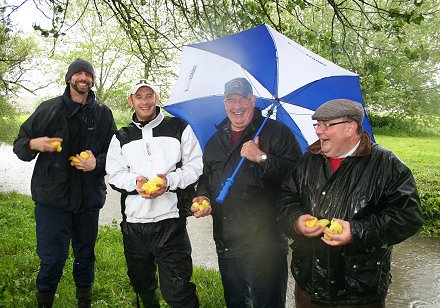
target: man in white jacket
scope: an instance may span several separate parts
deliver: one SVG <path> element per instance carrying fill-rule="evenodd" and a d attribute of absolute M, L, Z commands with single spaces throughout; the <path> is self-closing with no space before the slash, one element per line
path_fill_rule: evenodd
<path fill-rule="evenodd" d="M 191 127 L 181 119 L 165 116 L 157 105 L 159 99 L 157 89 L 142 78 L 132 84 L 128 98 L 128 103 L 134 110 L 132 123 L 120 129 L 113 137 L 107 155 L 106 169 L 111 187 L 121 193 L 121 205 L 123 218 L 121 229 L 123 236 L 124 252 L 128 269 L 128 275 L 134 290 L 141 299 L 145 307 L 160 307 L 156 293 L 157 285 L 156 267 L 159 272 L 161 291 L 164 298 L 171 307 L 199 307 L 195 284 L 191 283 L 192 270 L 191 247 L 186 227 L 186 217 L 191 214 L 190 208 L 194 190 L 193 186 L 202 172 L 202 153 L 201 148 Z"/>

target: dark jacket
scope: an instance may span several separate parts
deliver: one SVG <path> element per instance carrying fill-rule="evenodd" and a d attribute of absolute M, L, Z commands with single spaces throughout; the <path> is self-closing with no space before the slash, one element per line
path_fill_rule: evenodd
<path fill-rule="evenodd" d="M 241 158 L 240 153 L 243 144 L 253 138 L 264 119 L 259 109 L 255 109 L 255 113 L 251 122 L 244 131 L 236 147 L 231 147 L 230 123 L 227 118 L 220 124 L 218 130 L 208 142 L 203 155 L 204 171 L 199 181 L 197 195 L 205 195 L 211 200 L 213 212 L 214 238 L 219 256 L 224 257 L 233 257 L 246 255 L 259 254 L 263 251 L 269 252 L 271 248 L 287 250 L 287 239 L 282 233 L 276 221 L 276 216 L 278 212 L 277 203 L 280 192 L 280 183 L 283 178 L 299 159 L 301 155 L 300 147 L 292 132 L 283 123 L 268 119 L 260 135 L 259 146 L 269 156 L 264 167 L 257 163 L 246 160 L 237 175 L 228 195 L 222 204 L 217 204 L 215 200 L 227 178 L 231 177 Z"/>
<path fill-rule="evenodd" d="M 32 176 L 31 187 L 32 197 L 35 202 L 41 205 L 62 208 L 71 211 L 77 211 L 81 208 L 100 208 L 104 205 L 106 193 L 106 187 L 104 182 L 106 153 L 111 139 L 116 129 L 111 109 L 95 100 L 94 92 L 89 91 L 88 102 L 84 105 L 73 102 L 70 96 L 68 85 L 63 95 L 43 102 L 39 105 L 35 111 L 22 125 L 13 147 L 14 152 L 21 160 L 30 161 L 38 155 Z M 39 152 L 29 150 L 29 143 L 31 139 L 44 136 L 63 138 L 61 152 Z M 87 172 L 80 171 L 71 166 L 68 158 L 85 150 L 91 150 L 96 158 L 96 167 L 93 171 Z"/>
<path fill-rule="evenodd" d="M 410 171 L 393 153 L 377 144 L 372 144 L 367 133 L 363 134 L 359 147 L 352 156 L 346 157 L 333 175 L 330 164 L 324 156 L 320 154 L 320 145 L 319 141 L 310 146 L 293 172 L 282 185 L 283 192 L 280 202 L 281 211 L 279 216 L 285 225 L 286 232 L 293 239 L 292 250 L 292 272 L 297 283 L 312 296 L 312 302 L 322 305 L 352 305 L 373 303 L 385 298 L 391 279 L 390 270 L 392 246 L 415 234 L 422 225 L 421 211 L 415 181 Z M 307 213 L 319 218 L 339 218 L 350 222 L 352 242 L 342 247 L 331 247 L 322 242 L 320 237 L 308 238 L 297 234 L 292 227 L 299 216 Z"/>

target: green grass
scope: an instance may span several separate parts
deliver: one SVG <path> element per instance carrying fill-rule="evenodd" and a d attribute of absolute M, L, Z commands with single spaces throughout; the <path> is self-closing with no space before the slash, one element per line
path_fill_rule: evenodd
<path fill-rule="evenodd" d="M 25 196 L 15 193 L 0 193 L 0 307 L 36 307 L 35 292 L 35 281 L 38 270 L 39 259 L 36 253 L 34 209 L 34 205 L 30 197 Z M 129 282 L 123 253 L 121 233 L 116 226 L 100 226 L 96 247 L 96 274 L 95 278 L 93 303 L 94 307 L 132 307 L 136 306 L 135 295 Z M 223 290 L 219 272 L 215 270 L 195 267 L 193 275 L 193 281 L 197 286 L 198 295 L 202 307 L 224 307 Z M 63 276 L 57 289 L 54 307 L 76 307 L 74 282 L 71 274 L 73 258 L 71 254 L 66 263 Z M 163 299 L 160 306 L 169 307 Z"/>
<path fill-rule="evenodd" d="M 411 170 L 416 178 L 419 190 L 426 192 L 436 192 L 440 198 L 440 136 L 436 137 L 393 137 L 381 135 L 375 135 L 376 142 L 383 145 L 395 153 Z"/>

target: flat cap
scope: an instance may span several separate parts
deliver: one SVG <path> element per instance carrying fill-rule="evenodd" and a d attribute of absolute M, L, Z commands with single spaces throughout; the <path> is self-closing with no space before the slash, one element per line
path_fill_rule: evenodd
<path fill-rule="evenodd" d="M 318 120 L 325 121 L 334 119 L 338 118 L 347 117 L 352 119 L 361 125 L 364 117 L 364 110 L 362 105 L 358 102 L 348 99 L 333 99 L 323 104 L 318 108 L 316 110 L 312 117 L 313 120 Z"/>

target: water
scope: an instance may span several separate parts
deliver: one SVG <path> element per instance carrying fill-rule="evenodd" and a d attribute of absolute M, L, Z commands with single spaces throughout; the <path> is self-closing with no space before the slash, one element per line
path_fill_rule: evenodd
<path fill-rule="evenodd" d="M 394 247 L 392 266 L 392 283 L 386 301 L 387 307 L 396 308 L 404 307 L 417 308 L 431 308 L 440 307 L 440 239 L 415 236 Z M 0 191 L 16 191 L 23 194 L 30 195 L 30 183 L 34 162 L 22 162 L 15 156 L 10 145 L 0 144 L 0 175 Z M 193 249 L 193 261 L 196 266 L 218 269 L 214 243 L 212 239 L 212 217 L 198 219 L 191 217 L 188 221 L 188 229 Z M 121 218 L 118 193 L 109 188 L 106 203 L 100 215 L 100 224 L 106 224 L 119 223 Z M 293 291 L 294 283 L 291 275 L 289 275 L 287 307 L 294 307 Z"/>

